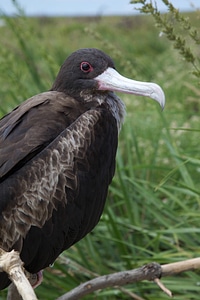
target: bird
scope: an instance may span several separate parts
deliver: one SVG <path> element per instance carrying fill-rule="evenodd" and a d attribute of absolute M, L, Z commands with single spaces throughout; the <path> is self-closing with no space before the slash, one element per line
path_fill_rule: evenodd
<path fill-rule="evenodd" d="M 75 51 L 65 60 L 51 88 L 47 91 L 36 95 L 23 102 L 0 120 L 0 247 L 6 251 L 15 250 L 19 252 L 25 268 L 28 272 L 36 274 L 53 263 L 62 252 L 76 243 L 89 233 L 98 223 L 104 208 L 109 186 L 115 173 L 115 164 L 119 133 L 125 116 L 125 105 L 115 92 L 147 96 L 158 102 L 163 109 L 165 102 L 165 96 L 161 87 L 155 83 L 143 82 L 126 78 L 117 71 L 111 57 L 100 50 L 95 48 L 83 48 Z M 0 290 L 4 289 L 11 284 L 6 272 L 0 272 Z"/>

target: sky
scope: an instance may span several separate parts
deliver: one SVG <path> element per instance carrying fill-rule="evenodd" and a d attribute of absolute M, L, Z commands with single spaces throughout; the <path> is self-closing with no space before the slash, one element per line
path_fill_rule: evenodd
<path fill-rule="evenodd" d="M 75 16 L 108 15 L 128 15 L 135 14 L 134 5 L 130 4 L 129 0 L 68 0 L 17 0 L 17 2 L 24 11 L 26 15 L 30 16 L 34 16 L 38 15 L 43 16 Z M 200 8 L 200 0 L 171 0 L 174 6 L 182 11 L 188 11 L 194 9 Z M 16 9 L 13 4 L 11 0 L 0 0 L 0 9 L 5 13 L 11 15 L 16 13 Z M 156 0 L 158 8 L 162 11 L 166 11 L 166 7 L 161 0 Z"/>

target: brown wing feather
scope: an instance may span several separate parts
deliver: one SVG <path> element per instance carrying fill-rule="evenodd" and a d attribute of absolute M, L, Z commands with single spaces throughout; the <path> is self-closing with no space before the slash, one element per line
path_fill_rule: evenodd
<path fill-rule="evenodd" d="M 69 247 L 91 231 L 98 221 L 102 212 L 107 194 L 108 186 L 114 174 L 118 132 L 116 122 L 111 113 L 103 106 L 94 108 L 81 114 L 69 127 L 64 130 L 47 146 L 21 167 L 4 177 L 0 185 L 0 246 L 6 250 L 15 248 L 21 252 L 21 256 L 26 268 L 31 272 L 36 272 L 46 267 L 54 261 L 61 252 Z M 0 289 L 9 284 L 4 275 Z"/>
<path fill-rule="evenodd" d="M 78 106 L 73 99 L 62 93 L 52 91 L 50 92 L 46 92 L 33 97 L 27 100 L 9 114 L 0 120 L 0 181 L 2 181 L 4 176 L 9 176 L 14 170 L 18 169 L 32 157 L 34 156 L 44 148 L 61 132 L 72 123 L 75 118 L 80 115 L 80 111 L 76 110 L 77 115 L 71 116 L 71 109 L 74 113 L 73 107 Z"/>
<path fill-rule="evenodd" d="M 41 152 L 23 167 L 1 183 L 0 187 L 1 209 L 2 212 L 0 222 L 0 244 L 4 249 L 9 250 L 21 237 L 25 237 L 31 226 L 42 227 L 48 219 L 52 216 L 52 212 L 57 206 L 60 201 L 64 206 L 67 202 L 65 193 L 65 189 L 77 190 L 77 171 L 74 162 L 79 165 L 81 171 L 81 165 L 84 165 L 84 173 L 87 163 L 86 151 L 90 148 L 95 137 L 94 127 L 99 118 L 99 111 L 89 111 L 82 115 L 67 129 L 61 134 L 45 149 Z"/>

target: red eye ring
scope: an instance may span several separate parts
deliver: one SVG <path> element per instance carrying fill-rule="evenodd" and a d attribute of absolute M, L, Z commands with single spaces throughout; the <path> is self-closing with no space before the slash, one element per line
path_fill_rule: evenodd
<path fill-rule="evenodd" d="M 80 68 L 82 72 L 83 70 L 84 73 L 88 73 L 92 71 L 93 69 L 93 67 L 89 64 L 91 63 L 85 62 L 81 62 Z"/>

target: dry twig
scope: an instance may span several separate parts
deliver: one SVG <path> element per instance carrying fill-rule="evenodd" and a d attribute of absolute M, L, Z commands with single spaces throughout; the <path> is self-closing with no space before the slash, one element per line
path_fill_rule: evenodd
<path fill-rule="evenodd" d="M 133 283 L 144 280 L 148 280 L 153 281 L 167 294 L 171 297 L 172 295 L 171 291 L 168 290 L 160 280 L 161 276 L 162 277 L 168 276 L 183 272 L 200 268 L 200 258 L 197 258 L 188 260 L 169 264 L 161 265 L 157 263 L 151 263 L 141 267 L 137 269 L 126 271 L 116 273 L 102 276 L 95 278 L 80 285 L 74 289 L 58 298 L 57 300 L 77 300 L 88 294 L 93 292 L 99 289 L 103 289 L 108 287 L 121 286 L 127 284 Z"/>
<path fill-rule="evenodd" d="M 60 297 L 56 300 L 77 300 L 88 294 L 100 289 L 103 289 L 109 287 L 115 287 L 137 282 L 145 280 L 154 281 L 167 295 L 171 297 L 172 295 L 171 291 L 167 289 L 164 285 L 160 280 L 161 276 L 162 277 L 168 276 L 183 272 L 200 268 L 200 258 L 197 258 L 188 260 L 169 264 L 161 265 L 155 262 L 146 265 L 136 269 L 100 276 L 80 285 L 74 289 Z M 19 293 L 22 297 L 23 300 L 37 300 L 34 292 L 30 284 L 23 271 L 22 267 L 23 263 L 19 257 L 19 253 L 14 250 L 10 252 L 6 252 L 0 249 L 0 269 L 8 273 L 10 278 L 16 286 Z M 11 287 L 10 292 L 7 299 L 12 300 L 16 300 L 16 292 L 16 288 Z M 34 281 L 35 277 L 30 279 Z M 132 296 L 134 299 L 135 297 L 133 294 Z"/>
<path fill-rule="evenodd" d="M 23 268 L 23 264 L 19 256 L 18 252 L 13 250 L 9 252 L 6 252 L 2 249 L 0 249 L 0 269 L 1 271 L 5 271 L 9 276 L 9 277 L 15 285 L 16 286 L 19 293 L 21 295 L 23 300 L 37 300 L 37 299 L 32 287 L 29 282 L 24 273 Z"/>

